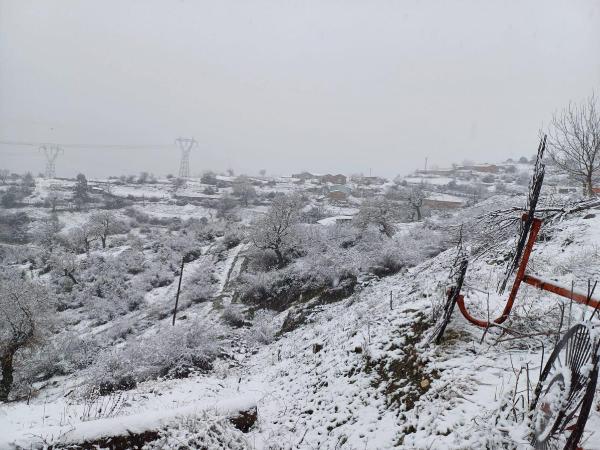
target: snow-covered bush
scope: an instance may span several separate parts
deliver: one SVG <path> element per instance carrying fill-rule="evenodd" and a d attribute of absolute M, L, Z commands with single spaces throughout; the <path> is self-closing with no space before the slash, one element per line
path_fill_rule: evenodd
<path fill-rule="evenodd" d="M 85 368 L 92 364 L 100 347 L 95 338 L 85 338 L 73 333 L 66 333 L 52 336 L 40 346 L 30 351 L 24 359 L 20 358 L 16 361 L 21 368 L 19 379 L 19 384 L 29 386 L 36 381 L 45 380 L 58 375 L 65 375 Z"/>
<path fill-rule="evenodd" d="M 185 449 L 214 449 L 247 450 L 253 448 L 246 440 L 242 432 L 238 430 L 225 418 L 216 418 L 205 413 L 199 416 L 182 418 L 175 424 L 171 424 L 160 431 L 160 437 L 159 439 L 144 446 L 142 450 Z"/>
<path fill-rule="evenodd" d="M 133 249 L 129 249 L 120 253 L 119 256 L 120 261 L 121 261 L 129 274 L 135 275 L 140 273 L 144 271 L 145 265 L 145 257 L 142 251 Z"/>
<path fill-rule="evenodd" d="M 175 327 L 167 325 L 154 335 L 138 339 L 133 339 L 126 342 L 124 347 L 117 349 L 108 349 L 99 354 L 94 364 L 87 369 L 87 383 L 90 388 L 100 388 L 105 392 L 123 389 L 130 389 L 138 382 L 161 377 L 169 377 L 178 378 L 185 377 L 195 371 L 207 371 L 212 369 L 212 363 L 218 352 L 218 341 L 209 323 L 195 321 L 188 323 L 180 323 Z"/>
<path fill-rule="evenodd" d="M 250 271 L 257 272 L 266 272 L 273 269 L 277 267 L 277 258 L 273 252 L 255 248 L 251 248 L 247 253 L 248 267 Z"/>
<path fill-rule="evenodd" d="M 382 246 L 381 251 L 375 254 L 372 259 L 369 269 L 370 272 L 378 276 L 383 276 L 395 274 L 405 266 L 407 262 L 406 255 L 404 251 L 405 249 L 399 246 L 394 242 L 389 245 Z"/>
<path fill-rule="evenodd" d="M 134 375 L 133 370 L 136 362 L 128 358 L 128 351 L 121 349 L 109 348 L 99 353 L 95 361 L 90 367 L 85 370 L 86 385 L 83 394 L 84 396 L 93 391 L 99 391 L 100 395 L 105 395 L 115 391 L 133 389 L 136 385 L 138 381 Z"/>
<path fill-rule="evenodd" d="M 259 344 L 270 344 L 275 339 L 277 328 L 274 322 L 274 314 L 268 311 L 261 310 L 256 312 L 254 318 L 252 327 L 249 331 L 249 341 L 258 343 Z"/>
<path fill-rule="evenodd" d="M 248 273 L 241 276 L 239 290 L 240 300 L 247 303 L 256 304 L 262 307 L 280 311 L 287 308 L 295 301 L 307 301 L 319 295 L 326 296 L 342 284 L 346 285 L 344 297 L 352 293 L 356 278 L 353 274 L 345 271 L 338 272 L 324 263 L 320 267 L 324 269 L 320 271 L 314 271 L 309 264 L 295 264 L 280 270 L 263 273 Z"/>
<path fill-rule="evenodd" d="M 211 300 L 216 293 L 218 280 L 215 276 L 213 267 L 209 264 L 204 264 L 192 273 L 193 274 L 188 278 L 184 277 L 185 282 L 182 293 L 183 300 L 188 304 L 199 303 Z"/>
<path fill-rule="evenodd" d="M 369 226 L 376 226 L 379 231 L 385 234 L 390 238 L 395 232 L 394 222 L 400 217 L 400 208 L 399 204 L 393 202 L 384 197 L 378 197 L 364 200 L 357 214 L 353 220 L 353 224 L 358 228 L 363 230 Z"/>
<path fill-rule="evenodd" d="M 229 325 L 233 327 L 240 327 L 244 325 L 246 321 L 243 313 L 240 308 L 237 308 L 233 305 L 229 305 L 224 308 L 221 316 L 224 321 Z"/>
<path fill-rule="evenodd" d="M 51 293 L 44 285 L 21 278 L 18 273 L 11 271 L 0 271 L 0 361 L 2 365 L 2 378 L 0 382 L 0 401 L 6 401 L 12 389 L 15 357 L 19 357 L 24 350 L 34 347 L 43 341 L 51 327 L 54 314 L 54 299 Z"/>
<path fill-rule="evenodd" d="M 566 252 L 562 254 L 555 255 L 552 262 L 547 262 L 554 267 L 554 273 L 560 276 L 568 275 L 576 277 L 577 283 L 584 283 L 590 280 L 596 280 L 600 278 L 600 248 L 595 246 L 591 246 L 582 251 L 577 251 L 576 253 Z"/>
<path fill-rule="evenodd" d="M 127 268 L 127 259 L 122 259 L 118 256 L 97 256 L 93 255 L 78 263 L 76 258 L 69 260 L 64 259 L 57 263 L 58 275 L 63 281 L 66 275 L 74 283 L 70 287 L 70 291 L 65 301 L 73 306 L 82 306 L 86 308 L 89 318 L 100 323 L 105 323 L 119 316 L 138 309 L 143 301 L 143 291 L 140 287 L 139 282 L 132 282 L 132 277 Z M 65 274 L 60 274 L 61 270 L 67 270 Z M 71 273 L 72 266 L 76 266 Z M 57 258 L 61 255 L 57 254 Z"/>
<path fill-rule="evenodd" d="M 231 249 L 235 247 L 241 243 L 245 237 L 243 231 L 238 227 L 231 227 L 224 234 L 222 242 L 226 249 Z"/>
<path fill-rule="evenodd" d="M 46 218 L 34 222 L 30 228 L 30 233 L 35 243 L 39 245 L 45 252 L 50 253 L 59 241 L 58 234 L 64 226 L 59 220 L 57 216 L 54 214 Z"/>
<path fill-rule="evenodd" d="M 146 290 L 150 291 L 151 289 L 170 285 L 174 280 L 175 275 L 172 271 L 159 264 L 152 264 L 142 275 L 144 282 L 142 283 L 146 286 Z"/>

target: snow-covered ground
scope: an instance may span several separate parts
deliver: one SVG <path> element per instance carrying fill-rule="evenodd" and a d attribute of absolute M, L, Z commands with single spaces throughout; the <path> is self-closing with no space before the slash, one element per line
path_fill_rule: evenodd
<path fill-rule="evenodd" d="M 537 331 L 558 329 L 560 298 L 523 286 L 507 327 L 485 331 L 470 325 L 456 309 L 441 345 L 429 344 L 434 311 L 444 302 L 449 270 L 456 256 L 453 248 L 397 275 L 373 280 L 343 301 L 311 305 L 302 324 L 267 344 L 255 342 L 249 327 L 229 328 L 222 319 L 223 310 L 234 303 L 236 280 L 243 274 L 249 245 L 243 242 L 224 249 L 221 236 L 201 248 L 201 256 L 184 267 L 183 288 L 209 267 L 215 276 L 214 300 L 190 305 L 180 312 L 178 325 L 200 319 L 224 340 L 220 355 L 211 372 L 182 379 L 159 379 L 139 383 L 134 389 L 93 400 L 82 400 L 83 380 L 76 374 L 49 379 L 30 400 L 0 405 L 0 448 L 40 448 L 44 445 L 76 443 L 107 437 L 176 427 L 185 418 L 200 417 L 212 424 L 255 406 L 259 417 L 250 431 L 237 439 L 251 449 L 441 449 L 528 448 L 528 424 L 524 418 L 527 391 L 526 370 L 531 388 L 536 385 L 544 348 L 547 354 L 555 342 L 555 336 L 540 335 Z M 531 259 L 530 272 L 584 291 L 587 281 L 600 279 L 600 210 L 578 213 L 544 227 Z M 145 291 L 143 308 L 91 329 L 90 321 L 75 316 L 72 332 L 98 334 L 120 327 L 134 329 L 138 340 L 150 339 L 170 323 L 177 282 Z M 463 292 L 470 312 L 477 317 L 498 316 L 506 298 L 495 293 L 513 240 L 509 240 L 489 253 L 471 260 Z M 153 217 L 212 218 L 213 209 L 195 205 L 175 206 L 165 184 L 158 186 L 160 202 L 140 202 L 139 197 L 150 197 L 156 188 L 125 186 L 116 196 L 132 195 L 139 201 L 132 207 Z M 595 433 L 600 425 L 599 403 L 596 399 L 585 437 L 585 449 L 600 448 L 600 436 Z M 85 222 L 90 211 L 62 211 L 61 218 L 68 230 Z M 265 205 L 240 210 L 241 224 L 246 224 L 268 209 Z M 328 207 L 333 214 L 350 218 L 359 210 L 350 206 Z M 289 310 L 273 315 L 271 326 L 278 331 L 288 315 Z M 410 234 L 420 224 L 397 224 L 398 235 Z M 580 320 L 586 309 L 574 304 L 569 324 Z M 106 251 L 117 259 L 130 247 L 122 244 Z M 50 183 L 40 183 L 34 195 L 42 198 Z M 535 336 L 512 339 L 505 329 Z M 522 403 L 505 413 L 507 403 L 522 398 Z M 297 191 L 298 186 L 284 179 L 284 187 Z M 190 182 L 189 188 L 196 192 L 201 186 Z M 145 248 L 143 255 L 152 256 L 150 248 Z M 325 219 L 325 224 L 335 221 L 336 216 Z"/>
<path fill-rule="evenodd" d="M 180 416 L 192 416 L 204 412 L 217 418 L 236 408 L 258 406 L 258 422 L 246 437 L 249 448 L 385 449 L 390 448 L 445 448 L 527 448 L 526 430 L 517 419 L 504 434 L 492 422 L 516 381 L 516 374 L 523 367 L 529 367 L 532 385 L 536 381 L 541 359 L 539 340 L 497 342 L 499 333 L 492 329 L 482 341 L 482 330 L 469 325 L 456 310 L 441 346 L 427 345 L 428 326 L 417 326 L 430 319 L 432 304 L 443 300 L 443 288 L 453 254 L 451 250 L 403 274 L 387 278 L 336 304 L 321 306 L 313 312 L 304 326 L 285 334 L 273 343 L 253 351 L 240 352 L 234 359 L 220 362 L 213 374 L 186 379 L 147 382 L 125 395 L 127 400 L 116 418 L 81 421 L 80 417 L 85 406 L 71 401 L 60 388 L 51 388 L 28 405 L 23 403 L 3 405 L 0 409 L 0 449 L 18 443 L 26 448 L 42 439 L 48 442 L 79 442 L 104 435 L 150 430 L 177 420 Z M 587 218 L 579 216 L 551 226 L 552 240 L 538 243 L 532 258 L 532 270 L 541 275 L 568 283 L 575 264 L 589 270 L 584 276 L 599 276 L 598 256 L 600 217 Z M 481 259 L 470 267 L 467 292 L 469 306 L 475 314 L 485 315 L 488 299 L 480 291 L 491 290 L 500 271 Z M 524 310 L 550 324 L 559 299 L 530 289 L 523 289 L 515 312 L 518 317 Z M 587 428 L 590 434 L 585 448 L 600 448 L 600 437 L 592 432 L 600 423 L 600 416 L 595 410 Z M 221 291 L 241 248 L 237 247 L 230 253 L 220 270 Z M 489 301 L 491 315 L 497 314 L 503 300 L 491 294 Z M 574 321 L 579 317 L 580 308 L 574 307 Z M 389 301 L 390 291 L 393 297 L 392 310 Z"/>

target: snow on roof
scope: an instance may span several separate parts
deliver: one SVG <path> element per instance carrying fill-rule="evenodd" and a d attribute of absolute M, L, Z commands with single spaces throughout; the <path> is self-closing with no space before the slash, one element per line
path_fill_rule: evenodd
<path fill-rule="evenodd" d="M 434 193 L 436 194 L 431 194 L 426 197 L 427 200 L 439 201 L 450 202 L 461 203 L 465 203 L 465 200 L 463 198 L 455 196 L 449 194 L 439 193 Z"/>
<path fill-rule="evenodd" d="M 336 223 L 348 221 L 352 220 L 353 216 L 345 215 L 337 215 L 339 216 L 334 216 L 322 219 L 317 222 L 319 224 L 324 226 L 328 226 L 335 225 Z"/>
<path fill-rule="evenodd" d="M 453 181 L 454 181 L 458 184 L 464 184 L 460 180 L 456 180 L 453 178 L 448 177 L 432 176 L 425 177 L 405 177 L 404 179 L 407 183 L 412 184 L 420 184 L 422 183 L 434 185 L 446 185 Z"/>

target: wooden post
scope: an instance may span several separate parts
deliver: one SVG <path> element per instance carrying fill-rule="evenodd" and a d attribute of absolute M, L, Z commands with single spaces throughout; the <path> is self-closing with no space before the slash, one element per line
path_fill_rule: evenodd
<path fill-rule="evenodd" d="M 172 325 L 175 326 L 176 316 L 177 312 L 178 304 L 181 288 L 183 275 L 185 260 L 185 254 L 182 258 L 179 281 L 178 286 L 176 297 L 175 308 L 174 306 Z"/>
<path fill-rule="evenodd" d="M 390 291 L 390 310 L 393 310 L 393 293 L 394 292 Z"/>

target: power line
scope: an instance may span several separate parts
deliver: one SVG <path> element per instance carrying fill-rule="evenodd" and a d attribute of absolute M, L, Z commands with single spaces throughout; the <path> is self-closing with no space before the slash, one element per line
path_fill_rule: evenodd
<path fill-rule="evenodd" d="M 104 144 L 82 143 L 53 144 L 46 142 L 13 141 L 4 140 L 0 140 L 0 145 L 9 146 L 23 146 L 39 148 L 43 146 L 53 145 L 57 145 L 63 148 L 95 149 L 105 148 L 108 149 L 137 149 L 160 148 L 165 148 L 173 149 L 173 144 Z"/>

